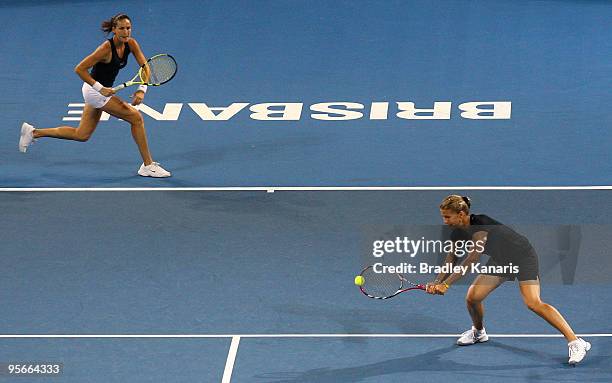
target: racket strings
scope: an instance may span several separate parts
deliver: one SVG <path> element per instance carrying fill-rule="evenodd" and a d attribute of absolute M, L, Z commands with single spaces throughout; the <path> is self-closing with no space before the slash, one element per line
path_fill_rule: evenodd
<path fill-rule="evenodd" d="M 361 274 L 364 278 L 364 284 L 362 287 L 369 295 L 377 297 L 387 297 L 392 295 L 402 288 L 402 281 L 398 274 L 390 273 L 375 273 L 372 268 L 368 268 Z"/>
<path fill-rule="evenodd" d="M 168 81 L 173 77 L 176 72 L 177 68 L 176 62 L 169 56 L 159 56 L 152 59 L 148 64 L 149 78 L 147 82 L 151 84 L 160 84 L 164 83 Z"/>

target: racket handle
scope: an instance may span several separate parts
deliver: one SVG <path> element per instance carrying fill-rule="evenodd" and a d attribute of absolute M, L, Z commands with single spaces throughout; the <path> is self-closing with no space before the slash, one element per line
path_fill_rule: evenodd
<path fill-rule="evenodd" d="M 124 83 L 122 84 L 121 84 L 113 88 L 111 88 L 115 91 L 117 91 L 126 87 L 127 85 L 128 84 Z"/>

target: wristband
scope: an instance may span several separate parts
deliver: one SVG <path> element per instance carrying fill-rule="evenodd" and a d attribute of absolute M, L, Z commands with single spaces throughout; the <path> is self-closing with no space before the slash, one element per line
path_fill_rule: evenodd
<path fill-rule="evenodd" d="M 147 89 L 147 85 L 139 85 L 137 91 L 141 91 L 145 93 L 146 93 Z"/>
<path fill-rule="evenodd" d="M 103 85 L 96 81 L 92 86 L 93 89 L 99 92 L 100 92 L 100 91 L 103 87 Z"/>
<path fill-rule="evenodd" d="M 442 282 L 442 283 L 447 289 L 451 286 L 446 283 L 446 282 Z"/>

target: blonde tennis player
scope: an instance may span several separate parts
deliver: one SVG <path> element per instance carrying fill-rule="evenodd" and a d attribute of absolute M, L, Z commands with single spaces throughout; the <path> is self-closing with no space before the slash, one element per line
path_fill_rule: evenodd
<path fill-rule="evenodd" d="M 451 241 L 472 241 L 481 245 L 471 252 L 461 265 L 468 266 L 477 262 L 483 252 L 490 256 L 486 269 L 479 274 L 469 288 L 466 297 L 467 308 L 472 320 L 472 327 L 457 340 L 457 344 L 463 346 L 485 342 L 489 339 L 483 323 L 484 311 L 483 300 L 504 282 L 517 279 L 521 296 L 526 306 L 560 332 L 568 341 L 569 365 L 575 365 L 582 361 L 591 347 L 590 343 L 577 336 L 565 319 L 555 307 L 542 301 L 540 295 L 539 269 L 537 254 L 528 239 L 507 226 L 486 215 L 470 214 L 471 201 L 467 196 L 451 195 L 443 200 L 439 207 L 443 222 L 453 229 L 451 235 Z M 462 273 L 441 273 L 432 284 L 427 286 L 427 293 L 444 295 L 449 287 L 462 277 Z M 451 252 L 444 262 L 455 264 L 462 261 Z"/>

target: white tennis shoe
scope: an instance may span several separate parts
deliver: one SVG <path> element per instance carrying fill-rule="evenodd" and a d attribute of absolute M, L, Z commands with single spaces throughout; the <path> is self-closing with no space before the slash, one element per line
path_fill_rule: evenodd
<path fill-rule="evenodd" d="M 591 344 L 581 338 L 580 338 L 568 343 L 569 355 L 569 359 L 568 363 L 573 366 L 582 361 L 591 347 Z"/>
<path fill-rule="evenodd" d="M 461 346 L 465 346 L 488 341 L 488 336 L 485 329 L 480 330 L 476 330 L 476 329 L 473 325 L 472 328 L 466 332 L 462 333 L 461 337 L 457 340 L 457 344 Z"/>
<path fill-rule="evenodd" d="M 19 144 L 19 151 L 23 153 L 27 151 L 28 146 L 34 141 L 33 135 L 34 127 L 28 123 L 24 122 L 21 127 L 21 130 Z"/>
<path fill-rule="evenodd" d="M 143 163 L 138 171 L 138 175 L 145 177 L 152 177 L 159 178 L 170 177 L 171 173 L 160 166 L 160 164 L 156 162 L 152 162 L 151 164 L 145 166 Z"/>

